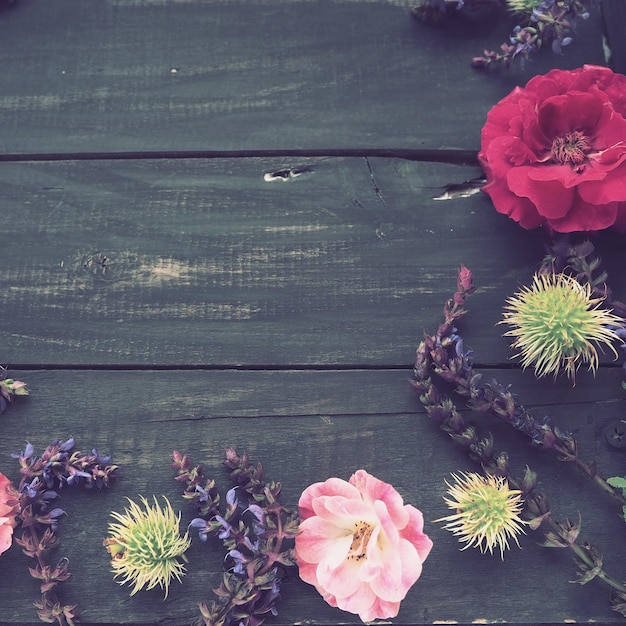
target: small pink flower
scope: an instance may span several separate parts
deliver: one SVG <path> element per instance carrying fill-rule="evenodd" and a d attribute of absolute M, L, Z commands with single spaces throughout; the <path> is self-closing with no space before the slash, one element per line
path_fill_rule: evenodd
<path fill-rule="evenodd" d="M 13 530 L 16 524 L 16 515 L 19 511 L 18 498 L 18 494 L 13 488 L 8 478 L 0 472 L 0 554 L 6 551 L 12 544 L 12 540 Z"/>
<path fill-rule="evenodd" d="M 28 391 L 26 385 L 26 383 L 22 381 L 12 380 L 9 388 L 12 393 L 16 395 L 28 395 Z"/>
<path fill-rule="evenodd" d="M 294 542 L 300 577 L 306 582 L 313 585 L 330 605 L 358 615 L 363 622 L 394 617 L 398 614 L 400 603 L 422 572 L 422 566 L 432 547 L 432 541 L 423 531 L 423 514 L 411 505 L 404 505 L 402 497 L 392 486 L 370 475 L 364 470 L 358 470 L 347 482 L 338 478 L 330 478 L 322 483 L 316 483 L 305 489 L 299 501 L 300 531 Z"/>
<path fill-rule="evenodd" d="M 473 291 L 474 287 L 474 283 L 472 273 L 467 267 L 462 264 L 460 268 L 457 280 L 457 290 L 461 292 L 464 291 L 466 292 Z"/>

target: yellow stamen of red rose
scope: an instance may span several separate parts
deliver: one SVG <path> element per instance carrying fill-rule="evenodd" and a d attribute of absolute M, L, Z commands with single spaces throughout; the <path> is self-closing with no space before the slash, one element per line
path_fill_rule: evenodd
<path fill-rule="evenodd" d="M 570 163 L 573 165 L 580 165 L 586 158 L 586 154 L 590 147 L 589 140 L 581 131 L 573 131 L 562 137 L 558 137 L 553 140 L 551 151 L 551 156 L 557 163 L 564 164 Z"/>

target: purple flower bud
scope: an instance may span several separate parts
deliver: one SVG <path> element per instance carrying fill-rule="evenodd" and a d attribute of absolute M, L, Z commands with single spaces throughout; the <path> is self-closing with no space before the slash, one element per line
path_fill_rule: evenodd
<path fill-rule="evenodd" d="M 229 489 L 226 495 L 226 500 L 228 504 L 232 507 L 236 507 L 238 503 L 236 491 L 237 489 L 236 487 Z"/>
<path fill-rule="evenodd" d="M 209 494 L 208 491 L 201 486 L 196 484 L 195 489 L 196 494 L 199 494 L 198 501 L 201 502 L 207 502 L 209 498 Z"/>
<path fill-rule="evenodd" d="M 91 482 L 92 476 L 90 473 L 78 470 L 74 468 L 70 468 L 69 474 L 65 479 L 66 483 L 71 486 L 81 481 L 78 480 L 81 478 L 87 479 L 86 480 Z"/>
<path fill-rule="evenodd" d="M 223 539 L 227 538 L 231 535 L 232 527 L 222 516 L 216 514 L 215 519 L 223 526 L 222 530 L 218 534 L 218 538 Z"/>
<path fill-rule="evenodd" d="M 23 460 L 27 460 L 31 458 L 34 452 L 34 448 L 31 443 L 27 442 L 27 446 L 23 452 L 11 453 L 11 458 L 18 458 Z"/>
<path fill-rule="evenodd" d="M 259 522 L 263 522 L 264 516 L 263 508 L 256 504 L 252 504 L 248 507 L 247 511 L 250 511 L 256 518 Z"/>
<path fill-rule="evenodd" d="M 459 290 L 468 291 L 474 291 L 474 283 L 472 274 L 470 270 L 465 266 L 461 265 L 458 276 L 458 286 Z"/>
<path fill-rule="evenodd" d="M 233 568 L 234 573 L 243 574 L 245 570 L 244 571 L 245 558 L 243 554 L 238 550 L 232 549 L 234 550 L 230 550 L 226 556 L 231 558 L 234 560 L 235 564 Z"/>
<path fill-rule="evenodd" d="M 204 519 L 200 518 L 195 518 L 190 522 L 189 527 L 191 527 L 201 529 L 206 528 L 206 522 Z"/>
<path fill-rule="evenodd" d="M 21 492 L 27 494 L 28 498 L 35 499 L 37 496 L 41 482 L 37 476 L 29 483 L 25 483 L 21 488 Z"/>
<path fill-rule="evenodd" d="M 187 527 L 190 528 L 198 529 L 198 535 L 201 542 L 206 542 L 208 537 L 208 533 L 210 532 L 210 528 L 208 524 L 204 519 L 200 518 L 194 518 Z"/>
<path fill-rule="evenodd" d="M 74 447 L 75 443 L 75 441 L 73 437 L 69 437 L 65 442 L 60 442 L 59 450 L 62 452 L 67 452 L 71 451 Z"/>
<path fill-rule="evenodd" d="M 100 464 L 104 464 L 108 463 L 111 459 L 110 455 L 105 456 L 101 455 L 100 454 L 96 448 L 93 448 L 91 452 L 92 456 L 93 456 L 96 463 Z"/>

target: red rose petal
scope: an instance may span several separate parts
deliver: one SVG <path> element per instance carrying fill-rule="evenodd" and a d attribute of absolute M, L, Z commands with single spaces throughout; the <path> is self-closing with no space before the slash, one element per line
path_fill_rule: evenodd
<path fill-rule="evenodd" d="M 578 193 L 584 201 L 590 204 L 606 204 L 612 202 L 622 202 L 626 201 L 626 162 L 623 162 L 620 166 L 607 173 L 602 181 L 591 181 L 582 183 L 578 188 Z"/>
<path fill-rule="evenodd" d="M 551 219 L 548 223 L 555 231 L 563 233 L 581 231 L 593 231 L 605 229 L 614 225 L 617 216 L 618 202 L 602 205 L 586 203 L 577 196 L 567 215 L 560 219 Z"/>
<path fill-rule="evenodd" d="M 613 169 L 623 163 L 626 159 L 626 140 L 619 143 L 592 155 L 593 162 L 599 166 L 606 168 L 613 165 Z"/>
<path fill-rule="evenodd" d="M 537 163 L 538 159 L 536 154 L 531 150 L 529 146 L 518 137 L 513 137 L 508 147 L 505 152 L 505 154 L 510 164 L 514 166 L 519 166 L 531 163 Z"/>
<path fill-rule="evenodd" d="M 573 188 L 567 188 L 558 180 L 534 180 L 528 175 L 534 168 L 525 166 L 510 169 L 507 178 L 507 182 L 510 189 L 515 195 L 528 198 L 535 207 L 538 213 L 548 219 L 563 218 L 571 208 L 575 193 Z"/>
<path fill-rule="evenodd" d="M 509 216 L 527 229 L 542 225 L 560 232 L 595 230 L 614 227 L 626 232 L 626 77 L 615 73 L 608 68 L 588 65 L 574 70 L 554 70 L 530 80 L 524 88 L 516 88 L 491 109 L 481 133 L 481 149 L 478 157 L 488 179 L 484 190 L 491 198 L 497 211 Z M 554 161 L 553 146 L 556 138 L 561 140 L 556 154 L 566 162 L 561 164 Z"/>
<path fill-rule="evenodd" d="M 551 97 L 543 102 L 538 109 L 538 118 L 539 126 L 547 138 L 563 137 L 572 131 L 581 130 L 588 136 L 592 133 L 588 132 L 595 128 L 602 117 L 604 102 L 594 93 L 575 92 Z"/>
<path fill-rule="evenodd" d="M 483 191 L 490 197 L 497 211 L 509 217 L 520 224 L 524 229 L 533 229 L 538 227 L 545 223 L 545 218 L 540 215 L 530 200 L 514 195 L 505 185 L 498 185 L 488 184 L 483 187 Z"/>
<path fill-rule="evenodd" d="M 529 168 L 526 175 L 535 182 L 544 182 L 557 181 L 568 189 L 576 187 L 586 181 L 601 181 L 605 179 L 607 174 L 605 170 L 596 166 L 596 164 L 590 161 L 583 165 L 579 168 L 575 168 L 568 164 L 563 164 L 547 163 L 540 166 Z"/>

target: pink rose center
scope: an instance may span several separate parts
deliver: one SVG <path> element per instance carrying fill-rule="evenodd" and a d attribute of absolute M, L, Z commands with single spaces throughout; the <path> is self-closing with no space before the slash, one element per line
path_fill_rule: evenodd
<path fill-rule="evenodd" d="M 565 164 L 570 163 L 573 165 L 580 165 L 586 158 L 586 153 L 590 147 L 589 139 L 580 131 L 573 131 L 568 133 L 563 137 L 556 137 L 552 143 L 551 154 L 552 158 L 559 164 Z"/>
<path fill-rule="evenodd" d="M 359 521 L 354 524 L 355 528 L 347 559 L 359 561 L 367 558 L 366 550 L 373 531 L 374 527 L 368 523 L 363 521 Z"/>

